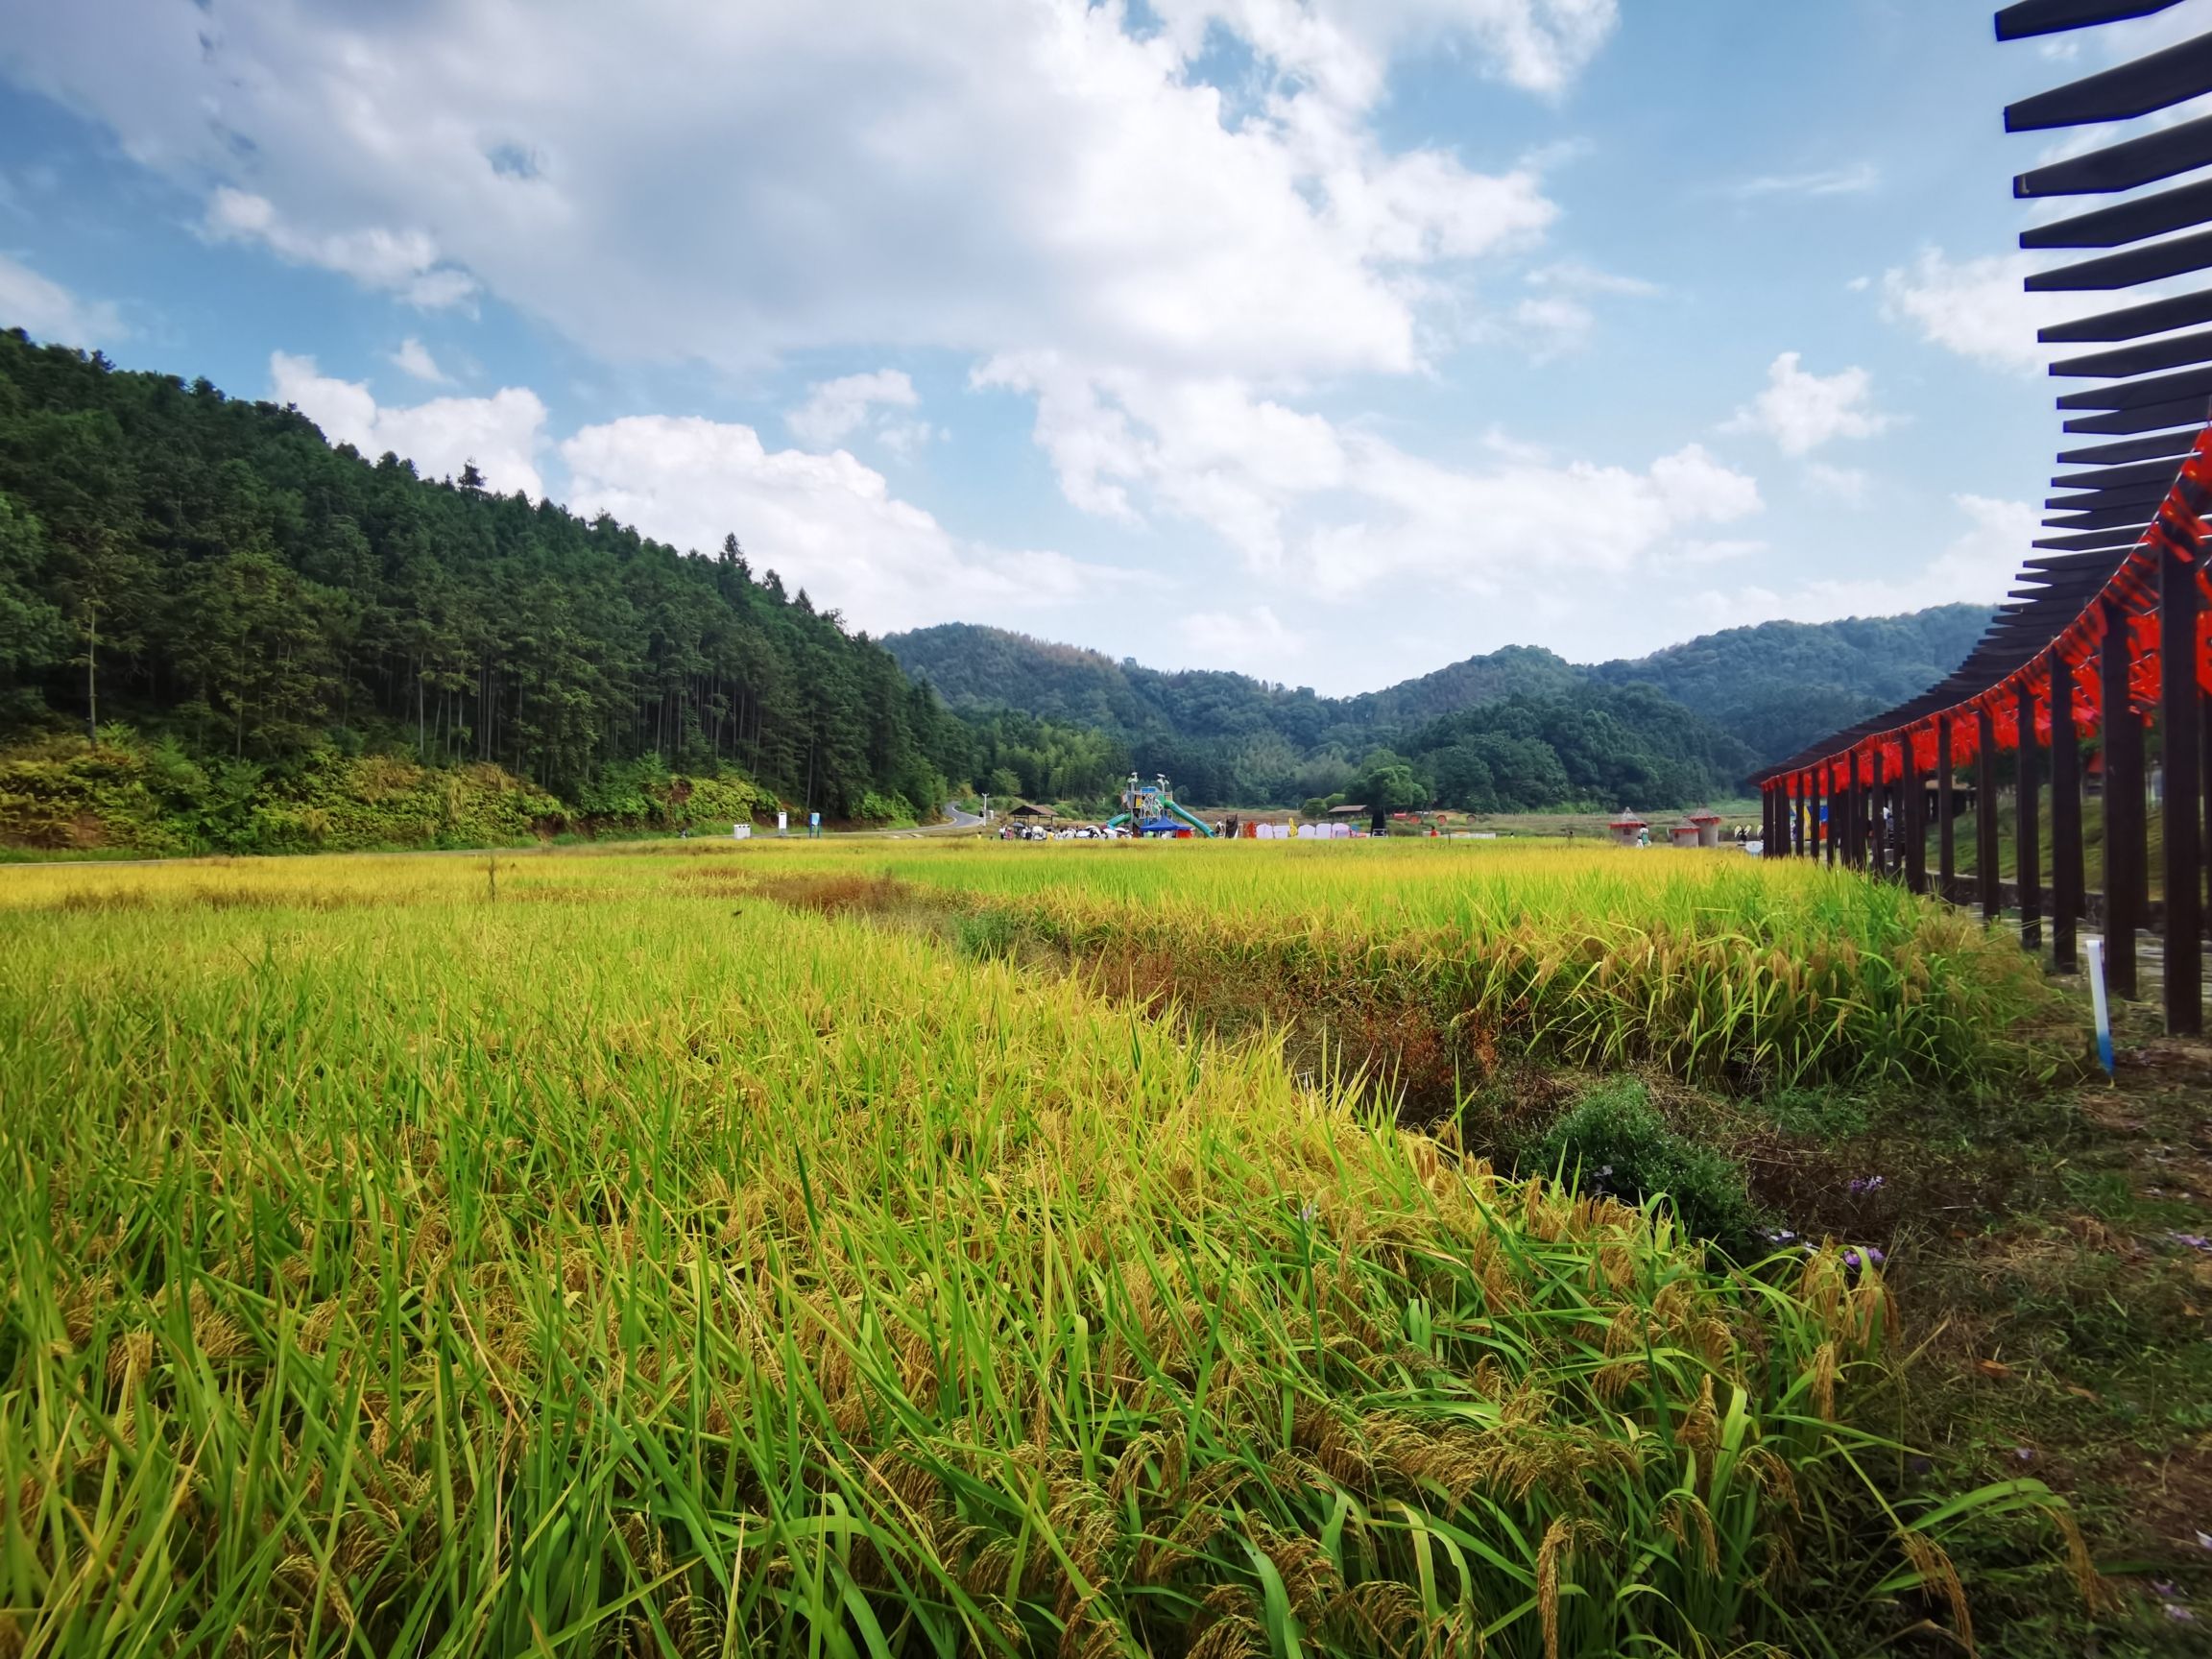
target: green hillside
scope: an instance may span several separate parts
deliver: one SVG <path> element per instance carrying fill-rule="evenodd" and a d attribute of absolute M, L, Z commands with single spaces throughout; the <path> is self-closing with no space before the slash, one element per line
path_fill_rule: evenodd
<path fill-rule="evenodd" d="M 1958 604 L 1906 615 L 1818 624 L 1772 623 L 1703 637 L 1644 658 L 1580 667 L 1541 647 L 1509 646 L 1376 691 L 1337 699 L 1220 671 L 1165 671 L 1002 630 L 957 623 L 889 636 L 883 642 L 909 672 L 934 685 L 950 708 L 972 713 L 1002 709 L 1099 729 L 1126 743 L 1141 770 L 1168 772 L 1193 800 L 1291 803 L 1342 791 L 1372 771 L 1379 748 L 1431 768 L 1425 779 L 1448 805 L 1496 801 L 1507 808 L 1630 801 L 1663 808 L 1732 790 L 1745 771 L 1934 684 L 1960 661 L 1989 620 L 1987 609 Z"/>
<path fill-rule="evenodd" d="M 710 557 L 660 544 L 616 522 L 487 491 L 469 468 L 459 480 L 428 481 L 404 461 L 335 447 L 299 412 L 228 397 L 209 383 L 138 372 L 0 332 L 0 845 L 174 851 L 504 841 L 548 830 L 681 826 L 784 805 L 835 819 L 889 821 L 930 815 L 973 777 L 1007 771 L 1094 795 L 1110 788 L 1128 757 L 1110 738 L 1030 719 L 965 722 L 907 678 L 891 653 L 748 560 L 733 535 Z"/>
<path fill-rule="evenodd" d="M 1743 742 L 1762 762 L 1783 758 L 1809 741 L 1907 700 L 1944 677 L 1962 661 L 1993 616 L 1990 607 L 1954 604 L 1888 617 L 1858 617 L 1819 624 L 1777 621 L 1703 636 L 1640 659 L 1612 661 L 1586 671 L 1606 684 L 1648 684 L 1699 712 Z"/>

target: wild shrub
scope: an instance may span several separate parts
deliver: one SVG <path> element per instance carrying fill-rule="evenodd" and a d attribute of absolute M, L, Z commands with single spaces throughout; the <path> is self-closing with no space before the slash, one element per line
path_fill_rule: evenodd
<path fill-rule="evenodd" d="M 1636 1203 L 1662 1198 L 1687 1232 L 1739 1253 L 1754 1243 L 1754 1214 L 1744 1169 L 1720 1150 L 1694 1142 L 1671 1129 L 1641 1082 L 1623 1078 L 1599 1087 L 1582 1095 L 1521 1161 L 1524 1171 L 1560 1174 L 1587 1190 Z"/>

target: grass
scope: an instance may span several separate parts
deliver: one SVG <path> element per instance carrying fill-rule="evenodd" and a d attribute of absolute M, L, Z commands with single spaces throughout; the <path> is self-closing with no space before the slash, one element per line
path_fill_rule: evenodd
<path fill-rule="evenodd" d="M 1915 1624 L 1972 1642 L 1957 1557 L 1993 1582 L 2048 1583 L 2059 1558 L 2100 1598 L 2063 1508 L 2034 1475 L 1932 1487 L 1894 1437 L 1893 1309 L 1883 1276 L 1830 1247 L 1735 1267 L 1682 1232 L 1657 1195 L 1636 1205 L 1495 1171 L 1445 1118 L 1431 1134 L 1399 1126 L 1354 1075 L 1296 1065 L 1279 1030 L 1224 1035 L 1149 1017 L 1095 974 L 1041 973 L 1024 953 L 1044 928 L 1126 957 L 1154 941 L 1217 974 L 1439 983 L 1506 1042 L 1595 1061 L 1665 1060 L 1699 1075 L 1717 1054 L 1845 1075 L 2011 1075 L 2025 1049 L 1977 1022 L 2039 1006 L 2012 958 L 1862 882 L 1690 856 L 1434 848 L 721 847 L 16 870 L 0 884 L 0 1652 L 1333 1654 L 1852 1654 Z M 825 902 L 837 882 L 956 900 L 952 933 L 877 926 L 866 906 Z M 1879 989 L 1791 1017 L 1799 950 Z M 815 882 L 811 906 L 764 902 L 762 878 Z"/>

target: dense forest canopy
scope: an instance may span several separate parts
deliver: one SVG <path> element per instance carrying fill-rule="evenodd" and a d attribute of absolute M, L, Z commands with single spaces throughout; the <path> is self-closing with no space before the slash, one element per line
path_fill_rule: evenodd
<path fill-rule="evenodd" d="M 979 762 L 1074 778 L 1067 751 L 1085 742 L 1105 750 L 1083 782 L 1116 775 L 1122 757 L 1094 733 L 985 720 L 975 732 L 907 677 L 888 651 L 749 563 L 734 536 L 709 556 L 677 552 L 614 522 L 485 491 L 471 469 L 452 483 L 420 479 L 407 462 L 333 447 L 297 412 L 228 398 L 206 382 L 115 371 L 99 356 L 36 346 L 19 332 L 0 335 L 0 717 L 20 736 L 67 718 L 87 732 L 115 720 L 165 735 L 195 754 L 282 767 L 319 750 L 399 749 L 427 763 L 493 762 L 587 809 L 643 761 L 682 773 L 741 772 L 791 805 L 837 818 L 932 813 Z"/>

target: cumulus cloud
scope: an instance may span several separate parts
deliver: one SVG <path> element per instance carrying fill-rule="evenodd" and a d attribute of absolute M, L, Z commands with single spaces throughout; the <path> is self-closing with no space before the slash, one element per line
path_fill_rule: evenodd
<path fill-rule="evenodd" d="M 1655 460 L 1644 470 L 1552 460 L 1506 442 L 1490 445 L 1494 460 L 1457 467 L 1416 456 L 1374 434 L 1288 407 L 1230 377 L 1199 382 L 1102 370 L 1046 356 L 995 360 L 978 380 L 1032 393 L 1038 400 L 1037 440 L 1052 459 L 1067 497 L 1088 513 L 1138 522 L 1140 495 L 1165 513 L 1203 524 L 1232 544 L 1251 572 L 1288 574 L 1314 592 L 1341 595 L 1391 575 L 1415 575 L 1472 591 L 1493 591 L 1551 548 L 1573 542 L 1576 562 L 1587 568 L 1622 569 L 1678 531 L 1743 518 L 1761 507 L 1756 482 L 1694 445 Z"/>
<path fill-rule="evenodd" d="M 885 630 L 970 614 L 1008 615 L 1070 603 L 1118 576 L 1051 552 L 1002 551 L 953 537 L 926 511 L 893 495 L 884 477 L 842 450 L 828 454 L 767 449 L 752 426 L 686 417 L 643 416 L 586 426 L 559 446 L 571 479 L 571 507 L 589 516 L 603 512 L 682 548 L 710 548 L 734 530 L 754 559 L 864 628 Z"/>
<path fill-rule="evenodd" d="M 471 460 L 492 490 L 504 493 L 518 491 L 538 499 L 546 493 L 536 460 L 544 443 L 545 406 L 533 391 L 505 387 L 488 397 L 440 397 L 413 406 L 382 406 L 365 384 L 323 375 L 314 358 L 277 351 L 271 358 L 272 396 L 276 402 L 297 405 L 333 444 L 348 443 L 373 459 L 390 451 L 415 463 L 418 470 L 432 477 L 457 476 Z"/>
<path fill-rule="evenodd" d="M 1935 558 L 1913 571 L 1894 577 L 1817 580 L 1785 592 L 1762 587 L 1704 590 L 1689 603 L 1702 627 L 1719 629 L 1782 618 L 1815 623 L 1856 615 L 1886 615 L 1948 603 L 1995 604 L 2005 597 L 2038 530 L 2039 511 L 2031 504 L 1961 493 L 1951 499 L 1966 523 Z"/>
<path fill-rule="evenodd" d="M 1908 325 L 1926 340 L 1955 353 L 1995 368 L 2039 373 L 2054 353 L 2036 342 L 2037 330 L 2066 315 L 2081 315 L 2080 297 L 2026 293 L 2023 280 L 2044 263 L 2032 253 L 2009 253 L 1953 262 L 1940 249 L 1925 249 L 1911 266 L 1886 270 L 1881 283 L 1882 312 L 1888 320 Z"/>
<path fill-rule="evenodd" d="M 450 384 L 452 377 L 442 369 L 431 352 L 417 339 L 410 335 L 391 355 L 390 360 L 411 377 L 432 384 Z"/>
<path fill-rule="evenodd" d="M 120 0 L 114 8 L 35 8 L 11 34 L 10 71 L 110 125 L 128 153 L 187 183 L 212 177 L 206 228 L 424 304 L 455 303 L 481 284 L 609 359 L 703 360 L 746 368 L 784 350 L 873 340 L 989 352 L 1081 346 L 1119 360 L 1279 377 L 1416 366 L 1419 307 L 1450 281 L 1440 268 L 1538 236 L 1556 213 L 1529 166 L 1482 173 L 1441 148 L 1386 146 L 1374 123 L 1392 56 L 1413 43 L 1459 47 L 1498 79 L 1544 94 L 1562 88 L 1617 26 L 1615 0 L 1170 0 L 1141 21 L 1121 5 L 1071 0 L 939 0 L 895 9 L 861 0 L 778 0 L 718 9 L 641 0 L 612 29 L 604 6 L 579 0 L 517 9 L 502 0 L 358 10 L 240 0 L 210 15 L 166 0 Z M 1232 100 L 1193 69 L 1220 35 L 1252 52 L 1251 91 Z"/>
<path fill-rule="evenodd" d="M 1164 517 L 1209 526 L 1257 569 L 1419 570 L 1475 585 L 1599 513 L 1607 560 L 1757 507 L 1757 486 L 1695 450 L 1633 468 L 1432 464 L 1310 411 L 1315 390 L 1353 375 L 1414 373 L 1476 309 L 1475 263 L 1538 250 L 1556 217 L 1539 156 L 1506 163 L 1390 137 L 1379 118 L 1399 56 L 1432 49 L 1522 94 L 1556 98 L 1618 29 L 1618 0 L 773 0 L 725 7 L 637 0 L 613 27 L 597 0 L 448 0 L 436 8 L 230 0 L 211 12 L 169 0 L 115 0 L 111 8 L 36 7 L 10 32 L 6 72 L 111 128 L 127 155 L 206 196 L 204 229 L 425 307 L 496 295 L 608 362 L 698 362 L 748 373 L 795 351 L 916 349 L 965 355 L 979 378 L 1035 397 L 1037 436 L 1076 506 L 1133 524 Z M 738 508 L 791 513 L 788 560 L 842 573 L 838 599 L 857 615 L 904 614 L 930 593 L 929 614 L 1076 580 L 1072 565 L 971 547 L 913 521 L 873 472 L 820 473 L 836 457 L 767 451 L 749 427 L 614 424 L 568 440 L 596 504 L 634 501 L 659 534 L 749 532 Z M 498 421 L 509 482 L 534 464 L 526 392 L 384 409 L 306 369 L 292 374 L 338 432 L 373 450 L 407 440 L 450 468 L 452 429 Z M 930 436 L 888 379 L 865 388 L 823 386 L 786 419 L 801 443 L 825 446 L 863 431 L 895 455 Z M 1639 285 L 1556 261 L 1534 277 L 1519 325 L 1565 349 L 1590 330 L 1594 301 Z M 729 466 L 733 483 L 655 463 L 650 443 Z M 955 581 L 925 583 L 923 548 L 950 545 Z M 801 498 L 854 534 L 802 536 Z M 1209 81 L 1226 41 L 1240 66 L 1224 85 Z M 873 547 L 884 567 L 875 590 L 856 563 Z"/>
<path fill-rule="evenodd" d="M 258 241 L 291 263 L 318 266 L 349 276 L 366 286 L 392 291 L 421 309 L 437 309 L 458 304 L 472 296 L 477 285 L 465 272 L 441 264 L 435 242 L 421 230 L 395 231 L 377 225 L 326 233 L 305 231 L 286 221 L 267 198 L 221 185 L 209 199 L 203 228 L 214 239 Z"/>
<path fill-rule="evenodd" d="M 1873 437 L 1889 425 L 1889 418 L 1872 408 L 1870 374 L 1854 366 L 1828 377 L 1803 370 L 1799 352 L 1784 352 L 1770 364 L 1767 386 L 1721 428 L 1727 432 L 1764 432 L 1787 456 L 1804 456 L 1833 440 Z"/>
<path fill-rule="evenodd" d="M 0 326 L 20 327 L 40 341 L 90 349 L 127 333 L 116 308 L 107 301 L 87 301 L 12 257 L 0 253 Z"/>
<path fill-rule="evenodd" d="M 800 440 L 822 449 L 836 445 L 875 419 L 876 430 L 895 451 L 904 454 L 927 440 L 932 430 L 925 423 L 878 413 L 918 408 L 921 399 L 908 375 L 902 371 L 883 370 L 843 376 L 810 386 L 805 403 L 785 415 L 785 424 Z"/>

